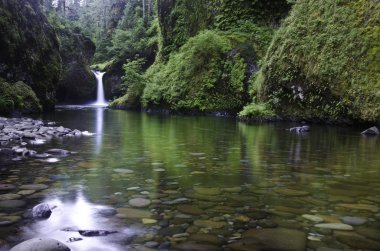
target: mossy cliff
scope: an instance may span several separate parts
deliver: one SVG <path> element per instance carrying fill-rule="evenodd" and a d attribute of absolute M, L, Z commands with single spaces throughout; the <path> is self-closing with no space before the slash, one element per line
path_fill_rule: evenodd
<path fill-rule="evenodd" d="M 40 7 L 39 1 L 27 0 L 22 1 L 4 0 L 0 2 L 0 76 L 10 83 L 23 81 L 32 87 L 45 110 L 53 108 L 55 101 L 55 86 L 59 79 L 61 68 L 61 59 L 59 53 L 59 43 L 53 28 L 49 24 Z"/>
<path fill-rule="evenodd" d="M 57 87 L 57 101 L 63 103 L 87 103 L 96 99 L 96 80 L 93 73 L 91 71 L 89 65 L 91 64 L 95 51 L 95 46 L 93 42 L 82 34 L 79 29 L 66 28 L 57 29 L 57 32 L 61 46 L 60 53 L 63 63 L 63 71 Z"/>
<path fill-rule="evenodd" d="M 344 119 L 368 121 L 380 121 L 380 2 L 371 0 L 333 0 L 329 1 L 317 0 L 302 0 L 296 2 L 290 14 L 276 34 L 266 55 L 261 73 L 257 75 L 254 81 L 253 90 L 256 94 L 254 103 L 266 103 L 277 115 L 324 120 L 328 119 L 339 120 Z"/>

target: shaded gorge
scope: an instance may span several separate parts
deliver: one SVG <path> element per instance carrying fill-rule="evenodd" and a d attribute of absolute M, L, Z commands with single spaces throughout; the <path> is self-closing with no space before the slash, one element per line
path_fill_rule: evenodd
<path fill-rule="evenodd" d="M 42 119 L 54 121 L 65 127 L 94 132 L 92 137 L 70 137 L 54 139 L 42 145 L 32 146 L 38 152 L 53 148 L 61 148 L 77 153 L 60 159 L 55 163 L 48 163 L 33 159 L 1 163 L 0 208 L 0 236 L 4 250 L 24 240 L 36 237 L 51 237 L 64 243 L 74 250 L 145 250 L 143 248 L 177 250 L 284 250 L 284 246 L 292 250 L 321 250 L 325 247 L 341 250 L 349 248 L 375 250 L 380 248 L 380 216 L 379 211 L 380 195 L 380 142 L 378 137 L 367 137 L 360 135 L 360 129 L 313 125 L 309 134 L 296 134 L 285 130 L 295 125 L 282 123 L 246 125 L 229 118 L 161 116 L 99 108 L 73 107 L 59 107 L 54 114 L 46 115 Z M 36 221 L 26 217 L 27 211 L 40 203 L 48 203 L 53 209 L 49 220 Z M 85 236 L 78 230 L 100 230 L 117 232 L 93 237 Z"/>

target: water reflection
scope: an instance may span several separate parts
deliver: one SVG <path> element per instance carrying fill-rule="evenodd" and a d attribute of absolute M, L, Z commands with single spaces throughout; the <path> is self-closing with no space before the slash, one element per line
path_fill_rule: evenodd
<path fill-rule="evenodd" d="M 104 118 L 104 108 L 96 108 L 96 132 L 95 149 L 95 153 L 98 154 L 99 154 L 101 149 L 102 143 Z"/>
<path fill-rule="evenodd" d="M 51 207 L 55 207 L 51 216 L 49 219 L 35 222 L 28 226 L 23 228 L 24 238 L 48 237 L 58 240 L 67 245 L 74 250 L 78 251 L 101 250 L 107 250 L 114 251 L 125 250 L 124 244 L 129 238 L 137 233 L 137 229 L 128 228 L 124 225 L 122 225 L 110 218 L 104 217 L 102 212 L 110 211 L 111 207 L 94 204 L 88 201 L 83 194 L 83 187 L 79 187 L 75 194 L 63 199 L 58 197 L 45 199 L 44 203 L 48 203 Z M 101 237 L 87 237 L 81 236 L 78 232 L 73 230 L 98 230 L 117 231 L 117 233 Z M 68 243 L 70 238 L 80 238 L 83 240 Z M 66 229 L 71 229 L 74 231 L 62 231 Z"/>
<path fill-rule="evenodd" d="M 195 221 L 206 219 L 221 222 L 229 227 L 223 230 L 225 241 L 236 241 L 236 234 L 252 228 L 277 225 L 283 228 L 296 228 L 308 235 L 318 233 L 314 223 L 303 218 L 303 213 L 321 215 L 340 221 L 340 217 L 349 216 L 365 218 L 367 222 L 363 226 L 371 230 L 379 227 L 380 157 L 378 153 L 380 142 L 378 138 L 364 138 L 353 128 L 341 128 L 313 125 L 312 130 L 308 135 L 299 135 L 290 133 L 284 129 L 295 126 L 287 124 L 263 124 L 249 125 L 222 118 L 188 117 L 163 117 L 129 112 L 99 109 L 65 110 L 57 112 L 54 119 L 67 127 L 96 132 L 95 137 L 66 138 L 62 141 L 49 143 L 48 148 L 64 148 L 78 153 L 63 159 L 58 163 L 26 162 L 12 169 L 8 184 L 45 183 L 51 187 L 42 195 L 46 197 L 36 204 L 43 201 L 57 206 L 49 220 L 38 222 L 20 222 L 28 226 L 22 239 L 40 236 L 51 237 L 65 242 L 71 237 L 82 237 L 76 232 L 59 231 L 64 227 L 119 231 L 119 234 L 102 237 L 84 237 L 82 241 L 68 244 L 75 250 L 128 250 L 128 238 L 135 233 L 139 234 L 132 244 L 144 245 L 149 239 L 162 244 L 170 239 L 157 233 L 168 226 L 180 227 L 181 231 L 194 230 Z M 142 216 L 135 218 L 122 213 L 108 218 L 98 213 L 107 205 L 121 212 L 130 212 L 131 208 L 129 201 L 138 198 L 149 200 L 151 204 L 143 209 Z M 327 241 L 319 243 L 332 248 L 345 249 L 331 230 L 324 233 Z M 215 237 L 222 232 L 205 230 Z M 35 206 L 35 200 L 30 200 L 27 208 Z M 175 204 L 190 201 L 191 205 L 182 206 Z M 130 228 L 133 224 L 141 228 L 142 232 Z M 151 224 L 145 224 L 143 219 L 155 222 Z M 191 216 L 183 216 L 191 210 Z M 49 181 L 44 177 L 55 177 Z M 198 233 L 205 234 L 201 228 Z M 171 250 L 180 250 L 173 246 Z M 355 234 L 363 233 L 355 230 Z"/>

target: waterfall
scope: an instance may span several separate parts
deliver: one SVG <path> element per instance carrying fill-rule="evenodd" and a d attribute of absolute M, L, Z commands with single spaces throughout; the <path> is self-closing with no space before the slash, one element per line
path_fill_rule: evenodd
<path fill-rule="evenodd" d="M 93 72 L 97 80 L 97 99 L 95 103 L 92 105 L 99 106 L 108 106 L 108 104 L 105 100 L 104 93 L 103 80 L 103 76 L 105 73 L 106 72 L 101 72 L 93 70 L 92 72 Z"/>

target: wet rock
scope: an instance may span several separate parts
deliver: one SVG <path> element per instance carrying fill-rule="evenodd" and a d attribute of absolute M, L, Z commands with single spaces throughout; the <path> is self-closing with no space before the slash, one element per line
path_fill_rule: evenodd
<path fill-rule="evenodd" d="M 378 241 L 380 241 L 380 230 L 379 228 L 375 228 L 360 226 L 362 227 L 358 227 L 355 229 L 357 233 L 371 239 Z"/>
<path fill-rule="evenodd" d="M 210 195 L 212 196 L 219 195 L 221 192 L 220 188 L 214 188 L 198 187 L 197 186 L 193 188 L 195 192 L 196 192 L 203 195 Z"/>
<path fill-rule="evenodd" d="M 146 225 L 156 224 L 157 222 L 157 220 L 153 219 L 148 219 L 144 218 L 143 220 L 142 218 L 142 222 L 145 226 Z"/>
<path fill-rule="evenodd" d="M 265 228 L 275 228 L 279 225 L 275 222 L 267 219 L 262 219 L 258 221 L 257 222 L 257 223 L 260 227 Z"/>
<path fill-rule="evenodd" d="M 335 232 L 334 234 L 339 242 L 341 242 L 353 248 L 361 250 L 361 249 L 376 250 L 380 250 L 380 242 L 368 239 L 364 237 L 354 233 L 349 233 Z"/>
<path fill-rule="evenodd" d="M 176 250 L 189 251 L 219 251 L 221 250 L 220 247 L 214 245 L 208 244 L 201 244 L 194 242 L 184 242 L 179 244 L 174 246 L 174 247 Z"/>
<path fill-rule="evenodd" d="M 225 227 L 227 224 L 227 222 L 216 221 L 208 220 L 198 220 L 194 221 L 194 223 L 195 227 L 196 226 L 208 228 L 208 227 L 212 228 L 216 228 L 217 229 Z"/>
<path fill-rule="evenodd" d="M 144 246 L 150 248 L 154 248 L 160 245 L 158 244 L 160 243 L 153 241 L 149 241 L 145 243 Z"/>
<path fill-rule="evenodd" d="M 223 188 L 220 190 L 224 192 L 235 193 L 239 193 L 243 190 L 242 189 L 241 187 L 232 187 L 230 188 Z"/>
<path fill-rule="evenodd" d="M 48 158 L 52 156 L 51 154 L 44 153 L 40 154 L 36 154 L 32 157 L 40 159 L 44 159 Z"/>
<path fill-rule="evenodd" d="M 344 208 L 357 210 L 370 211 L 375 213 L 379 212 L 379 207 L 375 205 L 369 204 L 351 204 L 342 203 L 335 205 L 338 207 L 342 207 Z"/>
<path fill-rule="evenodd" d="M 360 133 L 367 136 L 375 136 L 379 135 L 379 130 L 378 128 L 374 126 L 374 127 L 369 128 L 362 132 Z"/>
<path fill-rule="evenodd" d="M 274 210 L 284 212 L 293 214 L 297 215 L 301 215 L 307 213 L 307 210 L 302 208 L 296 208 L 284 206 L 274 206 L 273 208 Z"/>
<path fill-rule="evenodd" d="M 26 202 L 22 200 L 3 200 L 5 201 L 0 201 L 0 208 L 20 208 L 25 206 L 26 204 Z"/>
<path fill-rule="evenodd" d="M 61 149 L 50 149 L 45 152 L 54 156 L 67 156 L 71 154 L 71 152 L 67 150 Z"/>
<path fill-rule="evenodd" d="M 290 132 L 301 133 L 305 133 L 310 131 L 310 126 L 304 125 L 306 126 L 294 127 L 289 129 Z"/>
<path fill-rule="evenodd" d="M 140 208 L 148 207 L 151 203 L 151 201 L 147 199 L 141 198 L 135 198 L 130 200 L 129 199 L 128 204 L 133 207 Z"/>
<path fill-rule="evenodd" d="M 52 212 L 50 207 L 49 205 L 45 203 L 43 203 L 36 205 L 32 210 L 32 217 L 35 219 L 48 219 L 50 216 Z"/>
<path fill-rule="evenodd" d="M 83 236 L 88 237 L 94 237 L 103 236 L 107 236 L 111 234 L 117 233 L 117 231 L 100 230 L 78 230 L 78 233 Z"/>
<path fill-rule="evenodd" d="M 346 230 L 348 231 L 353 230 L 353 227 L 349 225 L 341 223 L 323 223 L 319 224 L 316 224 L 315 227 L 320 228 L 330 229 L 337 230 Z"/>
<path fill-rule="evenodd" d="M 178 198 L 178 199 L 167 201 L 162 202 L 162 204 L 167 205 L 173 205 L 182 204 L 190 202 L 190 199 L 186 198 Z"/>
<path fill-rule="evenodd" d="M 205 213 L 204 210 L 201 209 L 191 205 L 185 204 L 181 205 L 180 204 L 177 208 L 177 210 L 183 213 L 193 215 L 201 215 Z"/>
<path fill-rule="evenodd" d="M 176 227 L 171 227 L 163 228 L 158 231 L 158 235 L 163 236 L 172 236 L 176 234 L 184 233 L 185 231 L 185 229 L 183 227 L 179 226 L 174 226 Z"/>
<path fill-rule="evenodd" d="M 308 220 L 312 221 L 316 223 L 319 223 L 324 221 L 323 218 L 320 217 L 315 215 L 304 214 L 303 216 L 302 214 L 302 217 Z"/>
<path fill-rule="evenodd" d="M 43 190 L 48 188 L 48 186 L 43 184 L 25 184 L 27 185 L 23 185 L 19 187 L 22 190 L 33 190 L 38 191 Z"/>
<path fill-rule="evenodd" d="M 138 209 L 128 208 L 118 208 L 116 217 L 121 218 L 135 218 L 140 219 L 147 218 L 151 218 L 152 214 L 148 211 Z"/>
<path fill-rule="evenodd" d="M 35 238 L 23 242 L 17 245 L 10 250 L 11 251 L 37 251 L 35 250 L 42 251 L 70 251 L 70 248 L 68 247 L 64 244 L 56 240 L 48 238 Z"/>
<path fill-rule="evenodd" d="M 104 217 L 109 217 L 113 216 L 117 214 L 117 210 L 113 208 L 101 208 L 103 209 L 99 209 L 96 211 L 96 215 L 97 214 Z"/>
<path fill-rule="evenodd" d="M 160 220 L 158 224 L 160 226 L 164 228 L 169 226 L 170 224 L 169 220 L 165 219 L 161 220 Z"/>
<path fill-rule="evenodd" d="M 190 198 L 199 200 L 203 201 L 216 202 L 222 202 L 226 200 L 227 199 L 221 196 L 217 196 L 207 195 L 195 193 L 187 193 L 186 196 Z"/>
<path fill-rule="evenodd" d="M 2 225 L 2 227 L 11 225 L 21 220 L 21 217 L 20 216 L 4 215 L 5 216 L 0 216 L 0 228 Z"/>
<path fill-rule="evenodd" d="M 339 218 L 341 219 L 343 223 L 348 224 L 354 226 L 362 225 L 363 224 L 367 222 L 367 220 L 363 218 L 357 217 L 347 216 L 346 216 Z"/>
<path fill-rule="evenodd" d="M 17 194 L 12 194 L 8 193 L 10 194 L 1 194 L 0 196 L 0 200 L 16 200 L 21 198 L 21 195 Z"/>
<path fill-rule="evenodd" d="M 241 251 L 250 251 L 273 250 L 302 251 L 306 250 L 306 235 L 304 232 L 296 230 L 281 228 L 277 228 L 275 229 L 255 229 L 244 232 L 242 236 L 242 240 L 236 242 L 229 245 L 232 250 Z"/>
<path fill-rule="evenodd" d="M 221 246 L 225 244 L 227 242 L 224 239 L 214 235 L 206 234 L 194 234 L 190 236 L 189 239 L 190 240 L 194 241 L 198 243 L 205 243 L 212 244 L 217 246 Z"/>
<path fill-rule="evenodd" d="M 286 188 L 277 188 L 279 189 L 275 189 L 274 192 L 287 196 L 305 196 L 309 195 L 309 193 L 305 191 L 299 190 L 290 189 Z"/>
<path fill-rule="evenodd" d="M 120 168 L 118 169 L 114 169 L 113 171 L 118 173 L 125 174 L 129 174 L 134 173 L 134 171 L 129 169 L 124 169 Z"/>
<path fill-rule="evenodd" d="M 260 248 L 260 250 L 285 250 L 302 251 L 306 249 L 306 235 L 304 232 L 296 230 L 283 228 L 275 228 L 273 229 L 255 229 L 246 231 L 242 236 L 242 241 L 248 244 L 251 244 L 252 250 Z"/>

